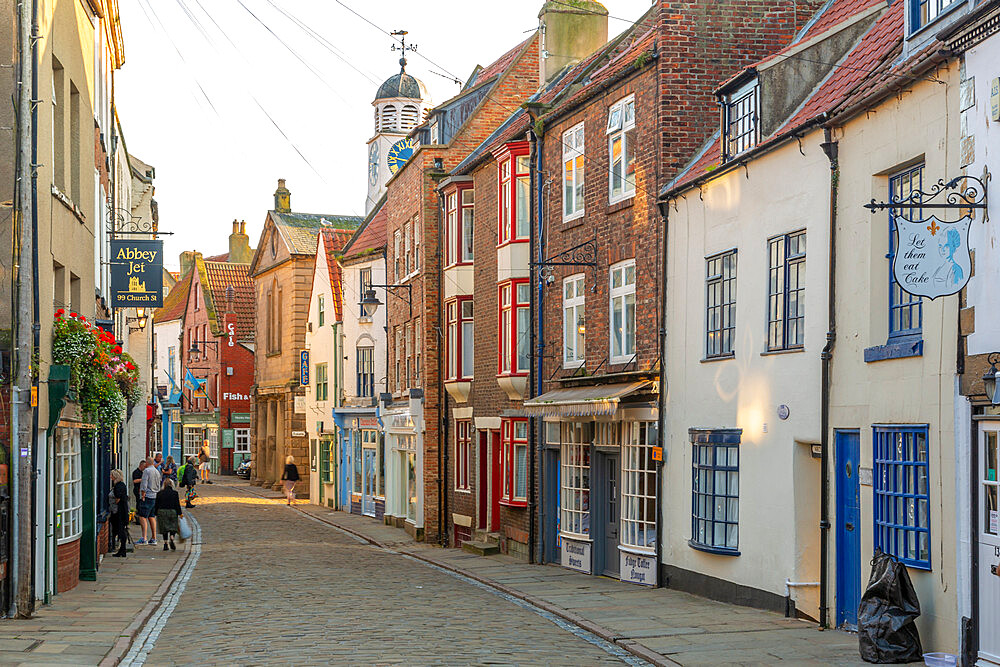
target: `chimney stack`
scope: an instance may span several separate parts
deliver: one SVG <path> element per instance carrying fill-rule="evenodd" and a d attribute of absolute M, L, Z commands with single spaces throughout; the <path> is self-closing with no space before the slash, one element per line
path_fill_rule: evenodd
<path fill-rule="evenodd" d="M 544 85 L 566 66 L 581 60 L 604 46 L 608 39 L 608 11 L 601 3 L 591 0 L 572 0 L 571 3 L 546 1 L 538 15 L 542 32 L 542 52 L 540 60 L 540 84 Z"/>
<path fill-rule="evenodd" d="M 180 274 L 182 278 L 195 266 L 196 257 L 200 254 L 196 251 L 185 251 L 180 254 Z"/>
<path fill-rule="evenodd" d="M 274 211 L 281 213 L 291 213 L 290 202 L 290 192 L 285 185 L 285 179 L 278 179 L 278 186 L 274 194 Z"/>
<path fill-rule="evenodd" d="M 252 262 L 253 252 L 249 244 L 249 238 L 245 231 L 245 221 L 241 222 L 233 220 L 233 231 L 229 238 L 229 255 L 228 262 L 238 264 L 248 264 Z"/>

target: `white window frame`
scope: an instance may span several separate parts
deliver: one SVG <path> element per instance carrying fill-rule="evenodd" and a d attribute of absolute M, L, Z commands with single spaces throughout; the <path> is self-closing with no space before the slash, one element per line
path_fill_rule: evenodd
<path fill-rule="evenodd" d="M 656 465 L 653 459 L 653 450 L 657 445 L 657 422 L 628 422 L 623 425 L 625 435 L 622 445 L 620 544 L 631 549 L 655 553 L 656 543 Z"/>
<path fill-rule="evenodd" d="M 317 327 L 322 327 L 325 323 L 325 295 L 321 293 L 317 295 Z"/>
<path fill-rule="evenodd" d="M 563 153 L 563 222 L 577 219 L 585 214 L 585 181 L 584 154 L 585 146 L 584 123 L 581 122 L 563 133 L 562 137 Z"/>
<path fill-rule="evenodd" d="M 563 368 L 578 368 L 584 364 L 586 355 L 585 338 L 585 274 L 579 273 L 568 277 L 563 280 Z M 581 326 L 584 330 L 580 331 Z"/>
<path fill-rule="evenodd" d="M 210 459 L 215 460 L 219 460 L 219 429 L 216 427 L 206 428 L 206 436 L 209 442 L 209 447 Z"/>
<path fill-rule="evenodd" d="M 590 450 L 591 444 L 587 430 L 588 424 L 581 422 L 563 422 L 561 426 L 560 465 L 560 534 L 572 538 L 590 540 Z"/>
<path fill-rule="evenodd" d="M 760 105 L 758 80 L 755 78 L 723 98 L 723 139 L 722 144 L 724 160 L 728 161 L 755 147 L 760 142 Z M 733 115 L 736 110 L 741 108 L 746 111 L 737 116 Z"/>
<path fill-rule="evenodd" d="M 79 429 L 58 428 L 56 432 L 55 445 L 55 474 L 56 478 L 55 501 L 55 528 L 58 545 L 78 539 L 82 533 L 82 457 Z"/>
<path fill-rule="evenodd" d="M 203 441 L 205 437 L 204 428 L 198 427 L 183 427 L 183 455 L 185 460 L 191 456 L 196 456 L 200 453 Z"/>
<path fill-rule="evenodd" d="M 636 354 L 636 319 L 635 306 L 636 283 L 635 260 L 630 259 L 612 265 L 609 272 L 609 363 L 614 364 L 629 363 Z M 615 322 L 616 308 L 620 308 L 622 320 L 622 338 L 620 342 L 621 354 L 615 354 L 616 337 Z M 631 295 L 631 345 L 628 344 L 629 323 L 627 319 L 627 310 Z M 620 284 L 615 286 L 615 277 L 620 272 Z M 631 282 L 627 281 L 631 272 Z"/>
<path fill-rule="evenodd" d="M 474 262 L 474 227 L 475 193 L 474 187 L 459 189 L 458 223 L 460 234 L 460 245 L 458 249 L 458 255 L 460 262 L 467 264 Z"/>
<path fill-rule="evenodd" d="M 238 453 L 250 454 L 250 428 L 234 428 L 234 453 Z"/>
<path fill-rule="evenodd" d="M 455 472 L 455 490 L 464 493 L 471 493 L 470 481 L 471 475 L 472 422 L 471 420 L 455 420 L 455 457 L 456 461 Z"/>
<path fill-rule="evenodd" d="M 609 203 L 616 203 L 633 197 L 635 193 L 635 174 L 630 175 L 626 172 L 628 163 L 627 158 L 631 149 L 634 163 L 637 154 L 635 148 L 630 143 L 638 144 L 635 138 L 635 104 L 634 95 L 630 95 L 618 101 L 609 108 L 606 129 L 606 133 L 608 137 L 608 152 L 609 178 L 608 183 Z M 621 173 L 615 173 L 614 154 L 614 145 L 617 140 L 621 140 L 622 148 Z M 622 185 L 621 192 L 615 193 L 615 176 L 620 177 Z"/>

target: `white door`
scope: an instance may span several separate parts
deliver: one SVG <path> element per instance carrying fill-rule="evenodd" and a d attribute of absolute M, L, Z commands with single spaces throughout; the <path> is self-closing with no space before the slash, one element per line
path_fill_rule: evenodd
<path fill-rule="evenodd" d="M 1000 665 L 1000 609 L 1000 504 L 1000 481 L 1000 423 L 983 422 L 980 426 L 979 441 L 979 485 L 979 623 L 979 665 Z"/>

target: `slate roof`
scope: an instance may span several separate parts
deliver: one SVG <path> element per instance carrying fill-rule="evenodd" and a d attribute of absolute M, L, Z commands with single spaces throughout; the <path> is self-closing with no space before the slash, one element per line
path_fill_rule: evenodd
<path fill-rule="evenodd" d="M 387 242 L 387 234 L 386 230 L 388 215 L 385 205 L 387 197 L 383 196 L 373 209 L 348 243 L 343 248 L 343 258 L 350 258 L 385 249 Z"/>
<path fill-rule="evenodd" d="M 251 342 L 255 339 L 256 301 L 254 287 L 249 272 L 249 265 L 224 262 L 206 261 L 202 262 L 204 268 L 203 281 L 203 292 L 207 297 L 205 301 L 213 331 L 217 335 L 223 335 L 224 314 L 227 310 L 227 293 L 229 286 L 233 288 L 232 310 L 237 315 L 236 330 L 236 340 L 243 342 Z M 203 268 L 199 265 L 199 275 Z"/>
<path fill-rule="evenodd" d="M 162 307 L 153 311 L 153 319 L 154 323 L 162 323 L 180 319 L 184 316 L 192 272 L 189 271 L 185 276 L 174 285 L 168 294 L 164 299 Z"/>
<path fill-rule="evenodd" d="M 342 286 L 342 276 L 340 264 L 337 260 L 338 256 L 351 239 L 352 233 L 345 230 L 333 230 L 325 229 L 320 232 L 320 237 L 323 241 L 333 299 L 335 317 L 334 321 L 339 322 L 343 321 Z"/>
<path fill-rule="evenodd" d="M 900 60 L 904 35 L 905 2 L 894 2 L 875 22 L 848 53 L 818 85 L 801 106 L 771 136 L 762 138 L 758 148 L 776 144 L 789 138 L 797 131 L 811 124 L 826 122 L 829 118 L 849 113 L 854 105 L 873 96 L 884 94 L 895 85 L 911 83 L 906 75 L 912 75 L 943 47 L 940 41 L 934 40 L 920 51 L 904 60 Z M 721 165 L 721 133 L 717 132 L 712 139 L 673 182 L 667 184 L 661 191 L 661 196 L 678 191 L 708 176 Z M 873 5 L 869 0 L 840 0 L 842 19 L 851 16 L 849 9 L 860 13 Z"/>
<path fill-rule="evenodd" d="M 362 218 L 358 216 L 350 216 L 331 214 L 315 214 L 292 212 L 279 212 L 272 210 L 268 212 L 292 254 L 314 255 L 317 248 L 317 235 L 322 228 L 329 228 L 354 230 L 360 225 Z"/>

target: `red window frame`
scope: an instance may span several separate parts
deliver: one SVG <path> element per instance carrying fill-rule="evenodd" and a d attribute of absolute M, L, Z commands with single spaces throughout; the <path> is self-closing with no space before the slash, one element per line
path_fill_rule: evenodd
<path fill-rule="evenodd" d="M 455 420 L 455 427 L 456 438 L 455 451 L 456 464 L 455 469 L 455 490 L 460 491 L 470 491 L 470 482 L 472 435 L 471 420 Z"/>
<path fill-rule="evenodd" d="M 445 229 L 446 267 L 465 265 L 473 265 L 473 258 L 466 258 L 463 251 L 466 239 L 464 237 L 464 221 L 463 217 L 465 210 L 470 209 L 474 210 L 474 197 L 471 203 L 464 203 L 464 194 L 473 189 L 473 182 L 456 184 L 445 192 Z"/>
<path fill-rule="evenodd" d="M 474 309 L 471 317 L 465 316 L 463 307 L 465 303 L 474 301 L 472 296 L 461 296 L 445 302 L 445 314 L 446 326 L 445 330 L 446 342 L 446 380 L 471 380 L 473 376 L 473 368 L 464 368 L 463 357 L 465 339 L 463 331 L 465 323 L 474 321 Z"/>
<path fill-rule="evenodd" d="M 494 156 L 497 161 L 498 175 L 498 247 L 517 242 L 529 242 L 528 230 L 530 225 L 530 194 L 524 193 L 528 200 L 523 210 L 528 219 L 522 221 L 518 219 L 518 207 L 517 186 L 519 179 L 526 179 L 530 187 L 530 166 L 524 160 L 524 169 L 519 169 L 519 158 L 527 158 L 530 151 L 528 141 L 520 141 L 506 144 L 495 152 Z M 518 234 L 519 222 L 524 222 L 523 234 Z"/>
<path fill-rule="evenodd" d="M 531 368 L 526 367 L 522 368 L 518 367 L 517 344 L 518 346 L 517 327 L 518 312 L 522 310 L 529 313 L 530 323 L 530 304 L 528 300 L 518 301 L 517 297 L 519 285 L 529 285 L 529 278 L 513 279 L 499 284 L 498 291 L 498 339 L 499 343 L 498 358 L 498 376 L 526 376 Z"/>
<path fill-rule="evenodd" d="M 501 491 L 500 504 L 518 507 L 526 507 L 529 481 L 528 458 L 528 420 L 524 418 L 503 418 L 501 422 Z M 523 450 L 524 464 L 523 495 L 517 495 L 517 456 L 518 450 Z M 518 435 L 519 426 L 523 426 L 523 434 Z"/>

